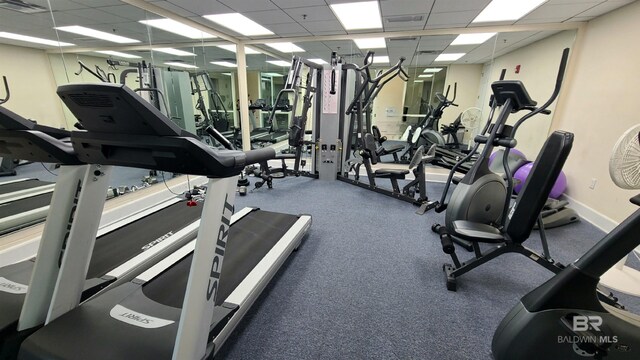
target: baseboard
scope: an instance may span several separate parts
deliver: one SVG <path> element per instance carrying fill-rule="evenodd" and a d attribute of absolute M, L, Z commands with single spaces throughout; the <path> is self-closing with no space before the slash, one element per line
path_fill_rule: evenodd
<path fill-rule="evenodd" d="M 617 222 L 601 213 L 596 211 L 590 207 L 581 202 L 574 199 L 568 195 L 564 194 L 561 198 L 570 202 L 569 206 L 576 211 L 580 215 L 583 220 L 587 221 L 603 231 L 607 233 L 613 230 L 618 224 Z"/>

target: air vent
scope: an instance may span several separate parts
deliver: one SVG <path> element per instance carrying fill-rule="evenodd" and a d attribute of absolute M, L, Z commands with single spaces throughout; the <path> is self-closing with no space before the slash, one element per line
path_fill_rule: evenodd
<path fill-rule="evenodd" d="M 423 55 L 431 55 L 440 54 L 440 51 L 434 50 L 419 50 L 421 51 L 417 51 L 416 54 Z"/>
<path fill-rule="evenodd" d="M 417 39 L 417 37 L 399 37 L 397 38 L 389 38 L 388 40 L 391 42 L 395 42 L 412 41 L 416 41 Z"/>
<path fill-rule="evenodd" d="M 72 94 L 68 95 L 70 99 L 74 101 L 78 105 L 84 107 L 99 107 L 104 108 L 111 107 L 115 106 L 108 95 L 90 94 L 83 94 L 79 93 L 77 94 Z"/>
<path fill-rule="evenodd" d="M 0 8 L 19 12 L 29 14 L 46 12 L 49 10 L 46 8 L 38 5 L 26 3 L 20 0 L 0 0 Z"/>
<path fill-rule="evenodd" d="M 401 15 L 403 16 L 399 16 L 387 17 L 385 18 L 386 22 L 390 23 L 409 22 L 416 22 L 423 21 L 424 18 L 423 15 Z"/>

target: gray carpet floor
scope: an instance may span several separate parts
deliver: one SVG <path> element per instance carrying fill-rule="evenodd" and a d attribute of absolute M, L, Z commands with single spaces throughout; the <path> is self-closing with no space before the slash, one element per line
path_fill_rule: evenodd
<path fill-rule="evenodd" d="M 446 291 L 442 265 L 451 259 L 443 253 L 436 235 L 430 230 L 431 224 L 444 221 L 444 214 L 428 213 L 422 216 L 414 214 L 416 208 L 412 205 L 341 182 L 326 182 L 303 178 L 287 178 L 276 182 L 273 190 L 260 189 L 236 200 L 236 207 L 255 206 L 272 211 L 313 214 L 313 224 L 309 235 L 277 275 L 219 353 L 220 358 L 239 359 L 489 359 L 492 334 L 498 324 L 519 298 L 552 276 L 547 270 L 517 254 L 503 256 L 463 276 L 458 282 L 458 292 Z M 555 259 L 566 264 L 574 260 L 591 247 L 603 235 L 599 230 L 585 222 L 547 231 L 551 252 Z M 430 184 L 429 190 L 435 199 L 441 192 L 442 184 Z M 640 311 L 639 299 L 623 298 L 624 303 Z M 539 237 L 534 233 L 527 245 L 539 250 Z M 471 256 L 461 249 L 461 256 Z"/>
<path fill-rule="evenodd" d="M 550 272 L 517 254 L 502 256 L 466 274 L 458 281 L 458 292 L 446 291 L 442 265 L 451 259 L 442 252 L 438 238 L 430 229 L 432 224 L 444 221 L 444 215 L 432 211 L 422 216 L 416 215 L 414 206 L 343 182 L 327 182 L 305 178 L 288 178 L 275 181 L 275 189 L 260 188 L 243 197 L 237 196 L 236 207 L 256 206 L 265 210 L 313 215 L 313 226 L 299 250 L 292 255 L 221 349 L 218 358 L 239 359 L 489 359 L 491 339 L 496 326 L 519 298 L 552 276 Z M 574 260 L 591 247 L 603 234 L 587 222 L 583 222 L 548 231 L 550 250 L 555 259 L 566 264 Z M 137 185 L 146 171 L 116 167 L 112 176 L 111 186 Z M 35 177 L 45 180 L 55 180 L 39 163 L 19 167 L 20 177 Z M 640 299 L 620 296 L 624 304 L 639 314 Z M 429 184 L 428 192 L 434 200 L 439 198 L 443 184 Z M 527 245 L 539 251 L 539 238 L 535 232 Z M 471 257 L 470 253 L 459 250 L 460 257 Z"/>

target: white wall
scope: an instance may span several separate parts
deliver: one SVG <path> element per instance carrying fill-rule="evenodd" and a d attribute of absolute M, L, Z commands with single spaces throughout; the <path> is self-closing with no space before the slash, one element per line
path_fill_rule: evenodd
<path fill-rule="evenodd" d="M 57 86 L 52 73 L 48 57 L 44 50 L 0 44 L 0 76 L 6 76 L 11 90 L 11 99 L 3 106 L 26 118 L 34 119 L 41 124 L 58 128 L 66 126 L 61 103 L 55 92 Z M 0 97 L 5 97 L 4 90 L 2 88 Z"/>
<path fill-rule="evenodd" d="M 448 67 L 444 91 L 450 86 L 449 100 L 453 98 L 454 84 L 457 83 L 457 92 L 455 102 L 460 107 L 450 107 L 444 111 L 440 124 L 448 124 L 454 121 L 460 113 L 470 107 L 475 107 L 479 96 L 478 92 L 483 66 L 482 64 L 457 65 L 453 64 Z"/>
<path fill-rule="evenodd" d="M 487 94 L 491 94 L 490 86 L 492 82 L 498 80 L 502 69 L 507 69 L 505 80 L 519 80 L 524 83 L 531 98 L 541 104 L 545 102 L 553 92 L 562 51 L 565 47 L 573 47 L 576 31 L 564 31 L 494 59 L 488 79 L 487 88 Z M 544 115 L 538 115 L 526 121 L 518 130 L 516 137 L 518 143 L 517 148 L 525 154 L 530 160 L 534 160 L 546 140 L 552 120 L 555 113 L 556 102 L 549 107 L 552 112 L 552 116 Z M 526 113 L 522 112 L 511 116 L 508 123 L 512 124 Z M 484 117 L 489 113 L 489 101 L 482 101 Z M 521 65 L 519 74 L 515 73 L 516 65 Z"/>
<path fill-rule="evenodd" d="M 570 186 L 567 195 L 618 223 L 638 208 L 628 203 L 628 199 L 639 192 L 631 190 L 622 190 L 615 186 L 610 179 L 608 171 L 608 164 L 611 151 L 618 138 L 629 128 L 640 123 L 638 112 L 638 87 L 640 87 L 640 67 L 637 62 L 640 57 L 640 45 L 637 40 L 640 36 L 640 28 L 637 23 L 640 18 L 640 2 L 635 2 L 589 22 L 577 42 L 576 53 L 573 54 L 560 102 L 551 129 L 561 129 L 575 133 L 575 141 L 572 152 L 565 167 Z M 597 180 L 597 185 L 592 191 L 589 187 L 593 178 Z"/>

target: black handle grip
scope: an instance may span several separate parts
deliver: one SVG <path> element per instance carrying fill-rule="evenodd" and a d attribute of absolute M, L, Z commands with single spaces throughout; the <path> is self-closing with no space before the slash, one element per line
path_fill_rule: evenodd
<path fill-rule="evenodd" d="M 451 254 L 455 252 L 455 247 L 452 240 L 451 236 L 449 235 L 445 226 L 440 226 L 438 230 L 438 233 L 440 237 L 442 246 L 443 252 L 447 254 Z"/>
<path fill-rule="evenodd" d="M 501 146 L 504 147 L 513 148 L 517 145 L 517 141 L 514 139 L 508 138 L 506 139 L 500 139 L 496 141 L 495 140 L 495 145 Z"/>
<path fill-rule="evenodd" d="M 247 165 L 264 162 L 271 159 L 274 159 L 276 155 L 275 149 L 271 148 L 263 148 L 261 149 L 251 150 L 245 152 L 245 166 Z"/>
<path fill-rule="evenodd" d="M 227 149 L 230 150 L 234 150 L 235 148 L 232 143 L 217 130 L 211 126 L 209 126 L 204 130 L 212 137 Z"/>
<path fill-rule="evenodd" d="M 332 69 L 331 74 L 331 84 L 330 93 L 331 95 L 335 95 L 336 93 L 336 78 L 335 69 Z"/>

